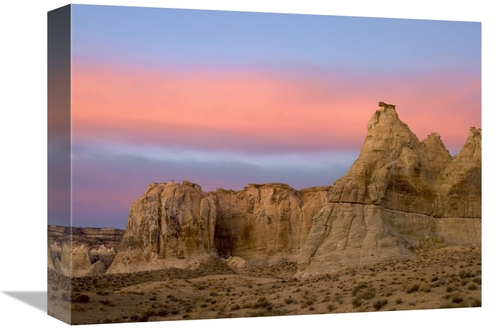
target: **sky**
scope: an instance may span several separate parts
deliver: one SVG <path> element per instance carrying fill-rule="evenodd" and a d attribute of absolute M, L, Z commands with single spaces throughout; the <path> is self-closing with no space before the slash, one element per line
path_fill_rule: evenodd
<path fill-rule="evenodd" d="M 321 185 L 330 185 L 344 174 L 357 157 L 366 133 L 366 125 L 381 100 L 396 105 L 399 116 L 421 140 L 432 132 L 438 132 L 452 155 L 456 154 L 464 144 L 471 126 L 481 128 L 481 23 L 463 22 L 214 11 L 102 6 L 72 5 L 71 24 L 71 94 L 72 226 L 125 228 L 129 207 L 146 189 L 149 183 L 188 180 L 199 184 L 205 192 L 221 188 L 239 190 L 250 183 L 283 182 L 297 189 Z"/>

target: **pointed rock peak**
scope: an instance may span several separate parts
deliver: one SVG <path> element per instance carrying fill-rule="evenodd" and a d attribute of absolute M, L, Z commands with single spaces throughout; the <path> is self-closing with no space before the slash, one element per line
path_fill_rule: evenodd
<path fill-rule="evenodd" d="M 481 162 L 481 151 L 482 131 L 480 128 L 478 129 L 474 127 L 470 127 L 469 135 L 461 151 L 457 154 L 455 158 L 460 161 L 477 162 Z"/>
<path fill-rule="evenodd" d="M 367 126 L 368 130 L 380 125 L 387 126 L 392 126 L 396 124 L 400 124 L 404 126 L 408 126 L 402 122 L 399 118 L 394 105 L 383 102 L 379 102 L 379 109 L 374 113 Z"/>
<path fill-rule="evenodd" d="M 468 139 L 470 139 L 472 138 L 481 140 L 482 136 L 482 132 L 481 128 L 470 127 L 470 129 Z"/>
<path fill-rule="evenodd" d="M 427 138 L 432 139 L 442 140 L 441 139 L 441 137 L 439 133 L 434 132 L 430 134 L 429 134 Z"/>
<path fill-rule="evenodd" d="M 470 148 L 481 148 L 482 135 L 482 131 L 481 128 L 477 129 L 474 127 L 470 127 L 469 134 L 464 146 L 463 149 Z"/>
<path fill-rule="evenodd" d="M 439 133 L 434 132 L 430 134 L 423 140 L 422 140 L 421 144 L 426 146 L 433 145 L 439 146 L 446 149 L 446 148 L 443 142 Z"/>
<path fill-rule="evenodd" d="M 425 147 L 429 161 L 431 161 L 435 164 L 439 161 L 440 163 L 445 164 L 451 160 L 451 156 L 448 150 L 442 140 L 440 134 L 434 132 L 426 136 L 428 137 L 421 141 L 421 146 Z"/>
<path fill-rule="evenodd" d="M 379 102 L 380 111 L 381 110 L 383 110 L 389 108 L 395 109 L 395 105 L 384 103 L 386 102 Z"/>

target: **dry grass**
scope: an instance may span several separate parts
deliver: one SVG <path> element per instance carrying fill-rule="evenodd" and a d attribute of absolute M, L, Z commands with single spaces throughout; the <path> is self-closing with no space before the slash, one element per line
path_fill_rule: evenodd
<path fill-rule="evenodd" d="M 292 276 L 297 267 L 292 263 L 284 263 L 276 266 L 260 269 L 247 276 L 237 275 L 220 264 L 194 271 L 182 270 L 167 270 L 128 274 L 69 279 L 49 270 L 49 315 L 64 316 L 70 309 L 72 324 L 177 320 L 310 314 L 385 311 L 398 310 L 451 308 L 460 307 L 481 307 L 481 250 L 477 248 L 443 248 L 412 259 L 376 264 L 361 267 L 340 269 L 333 274 L 297 279 Z"/>

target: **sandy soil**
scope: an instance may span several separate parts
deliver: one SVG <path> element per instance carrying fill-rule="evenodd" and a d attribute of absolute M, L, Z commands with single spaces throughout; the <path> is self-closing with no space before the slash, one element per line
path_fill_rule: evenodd
<path fill-rule="evenodd" d="M 381 263 L 375 265 L 340 269 L 334 274 L 298 279 L 293 277 L 297 266 L 292 263 L 286 263 L 237 276 L 220 261 L 197 270 L 181 270 L 175 269 L 126 274 L 69 279 L 49 269 L 48 304 L 48 313 L 68 322 L 71 313 L 71 324 L 180 320 L 286 315 L 387 311 L 481 306 L 481 249 L 472 247 L 454 248 L 447 247 L 432 251 L 407 260 Z"/>

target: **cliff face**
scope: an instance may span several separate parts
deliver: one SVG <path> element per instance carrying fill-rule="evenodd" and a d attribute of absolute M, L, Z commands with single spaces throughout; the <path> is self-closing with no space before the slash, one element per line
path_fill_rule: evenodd
<path fill-rule="evenodd" d="M 206 193 L 197 185 L 189 182 L 177 183 L 151 184 L 146 191 L 131 207 L 125 235 L 108 273 L 136 271 L 168 267 L 195 268 L 208 257 L 233 256 L 255 265 L 266 265 L 284 260 L 298 261 L 298 275 L 322 274 L 336 271 L 340 266 L 411 257 L 420 249 L 439 245 L 481 244 L 481 130 L 473 128 L 461 152 L 452 158 L 437 133 L 433 133 L 421 142 L 399 118 L 394 106 L 380 102 L 379 108 L 369 121 L 367 134 L 359 156 L 347 173 L 330 187 L 318 187 L 297 191 L 287 185 L 279 183 L 249 185 L 241 191 L 222 190 Z"/>
<path fill-rule="evenodd" d="M 203 192 L 198 185 L 185 181 L 181 185 L 173 182 L 165 183 L 152 183 L 140 198 L 131 205 L 125 234 L 119 247 L 119 252 L 107 272 L 112 273 L 158 269 L 169 267 L 189 268 L 198 264 L 200 258 L 216 253 L 214 242 L 214 232 L 217 213 L 214 195 Z"/>
<path fill-rule="evenodd" d="M 215 240 L 217 249 L 221 255 L 237 256 L 256 263 L 266 263 L 284 260 L 295 260 L 300 250 L 300 246 L 306 241 L 312 222 L 312 218 L 329 198 L 329 187 L 314 188 L 297 191 L 287 185 L 277 183 L 275 184 L 251 184 L 241 191 L 236 192 L 219 189 L 215 192 L 217 203 L 217 216 Z"/>
<path fill-rule="evenodd" d="M 181 184 L 173 182 L 163 184 L 151 183 L 147 190 L 131 207 L 126 232 L 119 247 L 119 251 L 107 273 L 116 273 L 157 269 L 168 267 L 187 268 L 194 268 L 211 257 L 221 257 L 236 256 L 256 265 L 265 264 L 286 260 L 295 260 L 312 224 L 312 217 L 328 199 L 329 187 L 320 187 L 297 191 L 284 184 L 251 184 L 241 191 L 219 189 L 215 192 L 204 193 L 198 185 L 185 181 Z"/>

